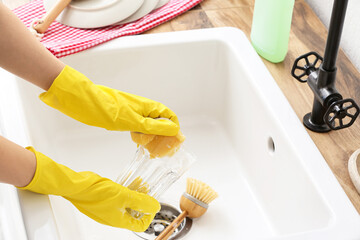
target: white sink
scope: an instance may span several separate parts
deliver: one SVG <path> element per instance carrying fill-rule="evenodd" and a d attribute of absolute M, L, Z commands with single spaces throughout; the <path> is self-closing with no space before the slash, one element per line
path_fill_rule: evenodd
<path fill-rule="evenodd" d="M 93 82 L 147 97 L 164 103 L 176 112 L 180 120 L 182 130 L 187 139 L 185 144 L 199 159 L 186 174 L 162 196 L 161 201 L 178 207 L 180 195 L 185 191 L 185 179 L 189 176 L 202 180 L 218 191 L 220 197 L 210 204 L 209 210 L 203 217 L 194 220 L 192 230 L 182 239 L 315 239 L 360 239 L 360 217 L 354 208 L 274 80 L 242 32 L 234 27 L 126 37 L 115 40 L 89 50 L 64 58 L 66 63 L 87 75 Z M 136 147 L 126 132 L 113 132 L 84 125 L 48 107 L 38 99 L 41 90 L 2 71 L 0 111 L 3 135 L 24 146 L 30 145 L 57 161 L 77 170 L 89 170 L 115 180 L 125 164 L 133 158 Z M 28 239 L 82 239 L 86 240 L 109 239 L 141 239 L 132 232 L 99 224 L 84 216 L 65 200 L 59 197 L 50 197 L 25 191 L 11 191 L 14 196 L 19 197 L 21 203 L 13 207 L 15 215 L 20 205 Z"/>

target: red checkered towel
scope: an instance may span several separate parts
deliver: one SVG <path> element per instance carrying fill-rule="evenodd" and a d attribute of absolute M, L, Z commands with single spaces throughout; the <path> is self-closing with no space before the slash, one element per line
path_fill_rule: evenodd
<path fill-rule="evenodd" d="M 123 36 L 139 34 L 143 32 L 159 25 L 185 12 L 200 3 L 203 0 L 171 0 L 167 4 L 142 18 L 134 22 L 126 24 L 93 29 L 79 29 L 63 25 L 57 22 L 53 22 L 41 40 L 44 46 L 58 58 L 64 57 L 87 49 L 115 38 Z M 28 28 L 33 20 L 41 18 L 45 13 L 42 0 L 36 0 L 12 10 L 23 22 Z"/>

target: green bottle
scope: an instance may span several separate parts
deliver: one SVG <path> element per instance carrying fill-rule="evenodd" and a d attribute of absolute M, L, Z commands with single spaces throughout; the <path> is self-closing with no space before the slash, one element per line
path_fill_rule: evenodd
<path fill-rule="evenodd" d="M 254 12 L 251 33 L 251 41 L 253 46 L 259 55 L 268 60 L 275 63 L 281 62 L 284 60 L 288 50 L 288 44 L 291 25 L 292 14 L 295 0 L 255 0 Z"/>

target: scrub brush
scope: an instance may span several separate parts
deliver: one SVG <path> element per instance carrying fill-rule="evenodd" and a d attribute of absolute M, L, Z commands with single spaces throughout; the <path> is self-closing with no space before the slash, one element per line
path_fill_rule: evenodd
<path fill-rule="evenodd" d="M 186 192 L 181 196 L 180 203 L 180 207 L 183 212 L 165 229 L 161 233 L 155 240 L 167 240 L 171 236 L 173 232 L 181 223 L 187 216 L 191 218 L 197 218 L 201 216 L 206 212 L 208 208 L 208 204 L 218 197 L 218 193 L 215 192 L 211 187 L 204 183 L 198 180 L 192 178 L 188 178 L 187 181 Z"/>

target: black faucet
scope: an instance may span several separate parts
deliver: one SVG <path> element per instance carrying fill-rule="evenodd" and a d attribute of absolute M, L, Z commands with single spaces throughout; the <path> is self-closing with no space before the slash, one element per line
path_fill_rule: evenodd
<path fill-rule="evenodd" d="M 295 61 L 291 72 L 293 77 L 302 82 L 307 82 L 314 94 L 314 101 L 312 111 L 304 116 L 303 121 L 304 125 L 309 129 L 316 132 L 327 132 L 331 130 L 336 130 L 349 127 L 353 124 L 359 114 L 359 108 L 353 99 L 343 99 L 342 95 L 335 89 L 336 71 L 336 62 L 346 11 L 348 0 L 334 0 L 328 35 L 323 59 L 317 52 L 310 52 L 299 57 Z M 303 62 L 304 65 L 299 65 Z"/>

